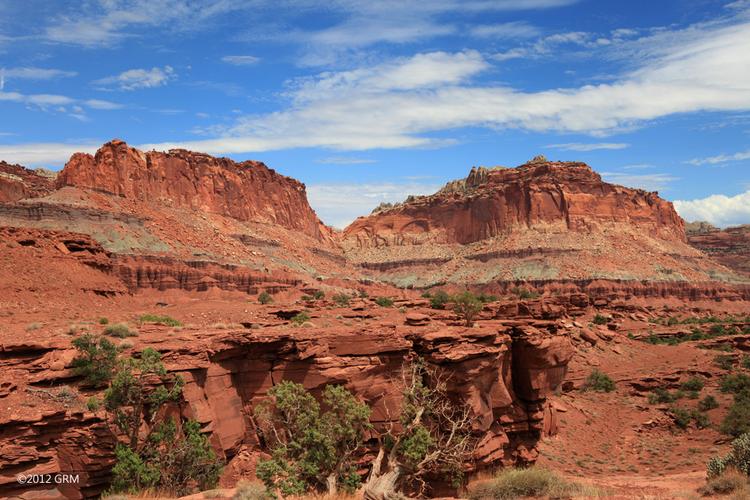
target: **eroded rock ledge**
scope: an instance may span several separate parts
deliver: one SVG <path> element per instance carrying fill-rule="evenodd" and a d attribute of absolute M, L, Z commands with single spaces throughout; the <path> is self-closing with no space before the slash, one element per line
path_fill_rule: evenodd
<path fill-rule="evenodd" d="M 160 351 L 168 369 L 185 377 L 184 399 L 177 411 L 200 422 L 216 450 L 228 460 L 224 481 L 252 473 L 257 456 L 257 439 L 249 419 L 254 407 L 274 384 L 285 379 L 299 382 L 315 393 L 328 384 L 343 384 L 373 407 L 372 422 L 377 426 L 397 417 L 400 400 L 400 372 L 402 365 L 417 356 L 438 367 L 450 377 L 450 395 L 470 405 L 479 446 L 470 467 L 475 471 L 494 466 L 531 463 L 536 457 L 536 444 L 554 412 L 546 402 L 546 396 L 562 383 L 573 349 L 568 333 L 555 321 L 527 320 L 510 322 L 484 322 L 480 329 L 439 325 L 420 327 L 385 325 L 357 331 L 332 331 L 318 328 L 224 331 L 206 331 L 186 344 L 182 338 L 152 335 L 136 349 L 151 345 Z M 22 473 L 81 471 L 81 483 L 51 492 L 69 498 L 90 497 L 103 489 L 112 463 L 113 437 L 104 425 L 103 414 L 71 409 L 50 408 L 50 401 L 36 402 L 38 384 L 48 388 L 72 380 L 68 367 L 73 355 L 68 345 L 61 344 L 5 345 L 0 348 L 0 369 L 10 368 L 28 371 L 29 386 L 10 388 L 0 399 L 4 404 L 20 397 L 45 410 L 3 415 L 0 430 L 0 443 L 4 443 L 0 459 L 0 496 L 21 494 L 14 475 Z"/>

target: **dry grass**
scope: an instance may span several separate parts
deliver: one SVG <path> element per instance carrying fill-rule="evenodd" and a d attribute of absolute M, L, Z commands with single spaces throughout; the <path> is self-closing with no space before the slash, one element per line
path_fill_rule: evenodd
<path fill-rule="evenodd" d="M 737 498 L 750 498 L 750 486 L 748 483 L 748 476 L 735 469 L 727 469 L 724 473 L 707 481 L 707 483 L 698 491 L 705 496 L 711 496 L 733 494 Z"/>
<path fill-rule="evenodd" d="M 491 479 L 480 481 L 470 486 L 468 492 L 468 497 L 472 500 L 501 500 L 528 497 L 568 498 L 577 497 L 595 498 L 606 496 L 605 492 L 598 488 L 567 481 L 552 471 L 541 467 L 532 467 L 524 469 L 509 469 L 501 471 Z"/>

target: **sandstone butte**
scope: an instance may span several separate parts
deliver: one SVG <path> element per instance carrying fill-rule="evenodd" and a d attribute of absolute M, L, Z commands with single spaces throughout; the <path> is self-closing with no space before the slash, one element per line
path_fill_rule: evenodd
<path fill-rule="evenodd" d="M 171 410 L 197 420 L 226 465 L 220 485 L 232 488 L 239 478 L 252 477 L 259 456 L 258 437 L 249 421 L 254 407 L 279 380 L 294 380 L 317 393 L 327 384 L 343 384 L 373 408 L 373 425 L 387 425 L 400 404 L 399 373 L 405 362 L 418 356 L 450 375 L 450 395 L 470 408 L 477 447 L 466 467 L 469 477 L 502 466 L 524 465 L 546 460 L 543 437 L 557 434 L 561 450 L 569 445 L 611 459 L 598 445 L 616 424 L 631 444 L 646 435 L 668 440 L 675 435 L 661 409 L 645 405 L 649 424 L 629 405 L 576 396 L 592 366 L 605 366 L 617 373 L 618 392 L 645 400 L 652 387 L 676 387 L 691 373 L 719 377 L 708 350 L 693 346 L 669 348 L 639 341 L 647 335 L 683 335 L 683 326 L 663 326 L 673 314 L 698 317 L 747 312 L 750 289 L 745 278 L 732 268 L 738 259 L 718 261 L 687 243 L 684 224 L 669 203 L 653 193 L 607 184 L 584 163 L 533 161 L 517 168 L 473 169 L 466 179 L 452 182 L 435 194 L 380 209 L 338 232 L 323 225 L 307 202 L 304 185 L 255 162 L 235 162 L 189 151 L 141 152 L 115 139 L 93 155 L 75 154 L 55 180 L 47 174 L 0 162 L 0 371 L 0 497 L 88 498 L 98 496 L 108 484 L 116 439 L 102 410 L 89 410 L 84 401 L 93 394 L 72 371 L 72 337 L 84 331 L 99 332 L 98 318 L 131 323 L 139 334 L 120 344 L 125 355 L 150 346 L 159 350 L 168 370 L 186 379 L 183 400 Z M 448 289 L 470 288 L 500 295 L 484 306 L 474 327 L 466 328 L 451 310 L 433 310 L 417 289 L 440 284 Z M 80 472 L 78 484 L 20 487 L 16 474 Z M 148 312 L 168 313 L 186 324 L 179 328 L 137 322 L 138 315 Z M 697 461 L 704 463 L 718 434 L 710 429 L 700 434 Z M 293 328 L 289 318 L 308 310 L 311 320 L 302 328 Z M 433 494 L 454 494 L 440 478 L 432 478 Z M 669 449 L 683 454 L 692 442 L 676 440 Z M 275 302 L 260 306 L 255 296 L 266 290 Z M 336 292 L 352 295 L 348 306 L 330 299 Z M 394 297 L 394 307 L 378 307 L 376 296 Z M 615 411 L 623 422 L 589 417 Z M 594 326 L 593 314 L 606 314 L 607 325 Z M 748 345 L 748 335 L 731 338 L 737 348 Z M 324 299 L 310 299 L 316 290 L 326 292 Z M 739 240 L 721 237 L 725 248 Z M 695 473 L 687 463 L 676 467 Z"/>

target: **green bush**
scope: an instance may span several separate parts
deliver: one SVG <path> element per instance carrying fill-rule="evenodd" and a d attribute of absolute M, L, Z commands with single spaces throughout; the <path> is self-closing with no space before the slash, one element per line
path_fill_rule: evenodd
<path fill-rule="evenodd" d="M 724 418 L 720 426 L 720 431 L 725 434 L 737 437 L 745 433 L 750 433 L 750 396 L 745 395 L 737 397 Z"/>
<path fill-rule="evenodd" d="M 368 406 L 360 402 L 348 391 L 342 387 L 330 385 L 325 388 L 323 394 L 323 408 L 302 385 L 289 381 L 283 381 L 268 391 L 271 400 L 255 407 L 255 420 L 258 432 L 269 449 L 271 457 L 258 463 L 256 473 L 269 490 L 279 489 L 283 495 L 301 495 L 309 490 L 320 489 L 332 479 L 345 490 L 351 493 L 358 487 L 359 477 L 356 473 L 354 455 L 363 445 L 366 433 L 372 428 L 369 422 L 370 410 Z"/>
<path fill-rule="evenodd" d="M 731 370 L 734 365 L 734 355 L 719 355 L 714 358 L 714 364 L 720 368 L 724 370 Z"/>
<path fill-rule="evenodd" d="M 73 359 L 72 366 L 74 373 L 79 376 L 83 376 L 88 384 L 95 386 L 99 386 L 105 384 L 113 377 L 117 359 L 118 349 L 111 341 L 104 337 L 98 336 L 91 334 L 85 334 L 71 341 L 73 346 L 78 352 L 78 355 Z"/>
<path fill-rule="evenodd" d="M 674 408 L 670 408 L 670 413 L 676 426 L 682 429 L 686 429 L 689 425 L 692 420 L 692 416 L 689 410 L 677 407 L 672 407 Z"/>
<path fill-rule="evenodd" d="M 599 325 L 604 325 L 606 324 L 610 321 L 607 317 L 597 313 L 592 320 L 594 324 Z"/>
<path fill-rule="evenodd" d="M 681 384 L 681 389 L 688 391 L 701 391 L 704 386 L 704 380 L 698 377 L 692 377 Z"/>
<path fill-rule="evenodd" d="M 749 369 L 750 371 L 750 355 L 746 355 L 742 358 L 741 365 L 744 369 Z"/>
<path fill-rule="evenodd" d="M 87 409 L 90 411 L 95 412 L 100 408 L 101 404 L 99 400 L 96 396 L 92 396 L 86 401 Z"/>
<path fill-rule="evenodd" d="M 741 392 L 750 391 L 750 376 L 743 373 L 733 374 L 726 375 L 721 379 L 720 386 L 721 392 L 738 394 Z"/>
<path fill-rule="evenodd" d="M 332 298 L 335 303 L 340 307 L 348 307 L 350 304 L 350 298 L 347 294 L 341 293 L 337 294 L 335 294 Z"/>
<path fill-rule="evenodd" d="M 360 298 L 367 298 L 369 295 L 367 291 L 363 289 L 361 290 L 360 290 L 358 294 Z"/>
<path fill-rule="evenodd" d="M 713 395 L 706 395 L 698 404 L 698 409 L 701 411 L 708 411 L 719 407 L 719 403 Z"/>
<path fill-rule="evenodd" d="M 527 497 L 546 498 L 595 497 L 599 494 L 578 484 L 569 482 L 550 470 L 536 466 L 524 469 L 506 469 L 502 471 L 493 479 L 476 483 L 470 487 L 468 494 L 470 500 L 507 500 Z"/>
<path fill-rule="evenodd" d="M 595 368 L 586 379 L 583 386 L 584 390 L 592 390 L 598 392 L 611 392 L 615 390 L 615 383 L 608 375 Z"/>
<path fill-rule="evenodd" d="M 421 294 L 422 299 L 423 298 L 429 299 L 433 296 L 432 295 L 429 291 L 426 291 Z"/>
<path fill-rule="evenodd" d="M 258 302 L 263 305 L 265 305 L 273 302 L 273 297 L 266 291 L 264 291 L 259 294 L 258 298 Z"/>
<path fill-rule="evenodd" d="M 117 323 L 119 324 L 110 325 L 106 326 L 103 332 L 106 335 L 118 338 L 124 338 L 128 337 L 137 336 L 136 332 L 130 329 L 128 325 L 124 323 Z"/>
<path fill-rule="evenodd" d="M 709 427 L 712 424 L 707 414 L 701 411 L 697 410 L 690 410 L 691 417 L 695 424 L 697 428 L 702 429 Z"/>
<path fill-rule="evenodd" d="M 107 325 L 109 322 L 108 318 L 104 317 L 100 317 L 98 321 L 99 324 L 102 325 Z"/>
<path fill-rule="evenodd" d="M 321 300 L 325 297 L 325 293 L 321 290 L 316 290 L 313 294 L 313 298 L 316 300 Z"/>
<path fill-rule="evenodd" d="M 386 297 L 377 297 L 374 301 L 378 306 L 383 307 L 389 307 L 393 306 L 394 301 L 390 298 Z"/>
<path fill-rule="evenodd" d="M 478 300 L 484 304 L 487 303 L 493 302 L 498 300 L 498 297 L 494 295 L 488 294 L 481 292 L 477 297 Z"/>
<path fill-rule="evenodd" d="M 439 290 L 434 293 L 430 299 L 431 308 L 436 309 L 444 309 L 446 304 L 450 301 L 450 296 L 444 290 Z"/>
<path fill-rule="evenodd" d="M 291 318 L 291 322 L 296 326 L 300 326 L 311 319 L 308 313 L 304 311 L 302 311 Z"/>
<path fill-rule="evenodd" d="M 315 299 L 311 296 L 306 294 L 301 296 L 301 300 L 304 302 L 310 302 L 314 300 Z"/>
<path fill-rule="evenodd" d="M 671 403 L 677 400 L 682 398 L 685 394 L 681 391 L 676 391 L 673 393 L 663 388 L 655 388 L 649 396 L 648 401 L 652 404 L 658 404 Z"/>
<path fill-rule="evenodd" d="M 174 327 L 179 326 L 183 326 L 181 322 L 169 316 L 164 315 L 148 314 L 144 314 L 139 317 L 139 321 L 142 323 L 150 323 Z"/>
<path fill-rule="evenodd" d="M 466 291 L 453 298 L 454 304 L 454 311 L 460 318 L 464 320 L 464 324 L 468 327 L 472 326 L 476 317 L 481 311 L 483 307 L 483 303 L 469 291 Z"/>
<path fill-rule="evenodd" d="M 735 469 L 746 476 L 750 476 L 750 431 L 736 438 L 732 443 L 732 448 L 728 454 L 722 457 L 715 457 L 710 460 L 707 465 L 707 474 L 710 479 L 720 476 L 730 469 Z"/>

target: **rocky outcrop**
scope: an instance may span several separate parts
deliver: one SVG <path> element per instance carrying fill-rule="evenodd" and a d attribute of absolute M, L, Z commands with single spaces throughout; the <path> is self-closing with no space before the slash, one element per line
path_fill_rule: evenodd
<path fill-rule="evenodd" d="M 253 473 L 250 457 L 258 454 L 258 439 L 250 419 L 254 408 L 272 386 L 282 380 L 294 380 L 317 394 L 328 384 L 343 384 L 373 408 L 372 423 L 377 428 L 397 419 L 401 395 L 401 366 L 418 356 L 448 376 L 450 394 L 469 407 L 478 444 L 467 473 L 501 465 L 531 464 L 536 456 L 536 445 L 545 426 L 544 417 L 550 413 L 545 397 L 561 383 L 573 351 L 568 335 L 554 322 L 533 324 L 517 320 L 512 326 L 499 325 L 470 328 L 425 325 L 417 328 L 392 325 L 340 331 L 309 329 L 295 331 L 272 329 L 248 334 L 242 331 L 229 333 L 203 332 L 190 345 L 160 334 L 151 340 L 161 353 L 167 369 L 185 378 L 184 401 L 180 406 L 183 415 L 199 421 L 214 447 L 228 462 L 225 479 Z M 112 464 L 113 435 L 103 435 L 102 415 L 78 410 L 75 403 L 67 411 L 50 410 L 30 419 L 13 414 L 3 416 L 0 469 L 11 472 L 9 478 L 34 471 L 59 472 L 74 470 L 81 474 L 82 482 L 60 495 L 69 498 L 89 497 L 98 493 L 106 482 L 106 469 Z M 35 372 L 26 379 L 44 381 L 45 391 L 55 392 L 54 387 L 71 378 L 67 370 L 51 371 L 52 346 L 22 347 L 0 346 L 0 365 Z M 15 493 L 19 484 L 1 476 L 0 495 Z M 20 399 L 36 390 L 27 386 L 15 388 L 10 397 Z M 14 355 L 23 357 L 23 363 L 13 363 Z M 88 444 L 95 439 L 95 448 Z"/>
<path fill-rule="evenodd" d="M 473 168 L 466 179 L 450 183 L 439 192 L 431 196 L 411 197 L 405 202 L 356 220 L 344 232 L 344 244 L 349 247 L 372 247 L 426 243 L 452 243 L 465 244 L 538 226 L 550 225 L 564 228 L 571 231 L 588 232 L 605 223 L 624 223 L 671 241 L 685 241 L 684 225 L 671 203 L 660 198 L 657 193 L 623 187 L 606 183 L 586 164 L 574 162 L 537 162 L 528 163 L 516 168 Z"/>
<path fill-rule="evenodd" d="M 723 230 L 704 223 L 693 223 L 689 229 L 687 235 L 690 244 L 724 265 L 745 276 L 750 277 L 750 224 L 727 228 Z"/>
<path fill-rule="evenodd" d="M 0 203 L 11 202 L 26 198 L 32 198 L 44 196 L 54 189 L 54 174 L 42 169 L 38 170 L 30 170 L 20 165 L 9 164 L 0 160 Z"/>
<path fill-rule="evenodd" d="M 304 184 L 277 173 L 260 162 L 248 161 L 238 163 L 226 158 L 216 158 L 206 154 L 180 150 L 142 152 L 119 140 L 113 140 L 100 148 L 95 155 L 75 153 L 58 176 L 56 187 L 72 186 L 99 191 L 138 201 L 154 201 L 176 207 L 183 207 L 226 215 L 240 220 L 279 225 L 288 229 L 298 231 L 321 240 L 330 238 L 330 230 L 321 223 L 307 201 Z"/>

